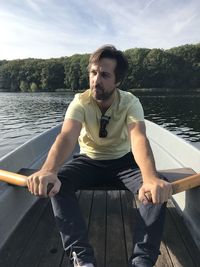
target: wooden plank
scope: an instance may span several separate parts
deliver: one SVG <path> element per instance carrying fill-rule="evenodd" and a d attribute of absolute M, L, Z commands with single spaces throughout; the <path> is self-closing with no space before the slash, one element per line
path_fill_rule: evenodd
<path fill-rule="evenodd" d="M 195 260 L 195 264 L 198 264 L 199 267 L 200 257 L 200 252 L 191 236 L 182 216 L 180 214 L 173 203 L 172 199 L 171 201 L 170 199 L 168 202 L 168 210 L 173 219 L 173 222 L 176 227 L 177 228 L 179 233 L 182 238 L 183 242 L 185 246 L 189 252 L 192 258 L 193 259 Z"/>
<path fill-rule="evenodd" d="M 79 201 L 80 207 L 84 217 L 87 226 L 88 225 L 89 227 L 89 223 L 92 206 L 93 200 L 93 191 L 83 190 L 81 190 L 80 193 L 79 197 Z M 70 262 L 65 255 L 61 264 L 62 267 L 70 267 L 72 266 Z"/>
<path fill-rule="evenodd" d="M 132 255 L 133 246 L 132 241 L 132 237 L 134 232 L 134 228 L 136 220 L 136 214 L 137 210 L 135 202 L 134 195 L 128 191 L 123 191 L 125 190 L 121 191 L 120 192 L 121 198 L 122 212 L 123 220 L 124 224 L 125 238 L 127 254 L 127 261 L 129 260 Z"/>
<path fill-rule="evenodd" d="M 162 241 L 160 250 L 162 254 L 159 257 L 157 264 L 158 267 L 163 266 L 172 267 L 170 266 L 179 267 L 194 267 L 197 265 L 193 265 L 194 260 L 192 258 L 189 252 L 182 241 L 181 235 L 180 234 L 169 213 L 169 211 L 167 208 L 166 213 L 166 217 L 163 236 L 163 240 Z M 137 207 L 139 207 L 139 200 L 136 198 Z M 191 240 L 191 235 L 190 238 Z M 162 264 L 164 265 L 159 265 Z"/>
<path fill-rule="evenodd" d="M 94 191 L 82 191 L 80 195 L 79 202 L 87 224 L 89 228 L 89 238 L 94 248 L 99 267 L 123 267 L 127 266 L 127 259 L 131 256 L 132 246 L 132 231 L 134 231 L 134 226 L 137 212 L 130 192 L 126 191 Z M 71 267 L 67 257 L 63 250 L 59 234 L 55 224 L 51 206 L 47 199 L 40 199 L 29 211 L 4 247 L 0 252 L 0 266 L 7 267 L 36 267 Z M 163 241 L 160 248 L 161 252 L 155 267 L 198 267 L 200 260 L 200 254 L 186 226 L 184 225 L 183 220 L 175 208 L 173 203 L 169 200 L 168 205 Z"/>
<path fill-rule="evenodd" d="M 156 263 L 155 267 L 176 267 L 173 264 L 171 259 L 167 248 L 164 242 L 161 242 L 160 250 L 161 254 L 161 256 L 160 254 Z"/>
<path fill-rule="evenodd" d="M 57 227 L 56 226 L 54 216 L 51 207 L 49 207 L 49 212 L 50 212 L 52 216 L 52 220 L 49 221 L 48 225 L 45 226 L 49 228 L 49 224 L 52 224 L 52 230 L 49 237 L 48 242 L 46 242 L 46 247 L 45 245 L 39 264 L 36 266 L 41 267 L 52 267 L 59 266 L 59 265 L 62 261 L 64 252 L 62 244 L 60 235 Z"/>
<path fill-rule="evenodd" d="M 132 232 L 134 235 L 134 230 L 137 220 L 139 210 L 138 212 L 138 210 L 139 202 L 137 198 L 137 195 L 133 196 L 134 195 L 127 191 L 125 192 L 126 198 L 123 198 L 123 194 L 122 197 L 123 205 L 123 209 L 127 209 L 124 207 L 128 206 L 128 215 L 127 222 L 125 225 L 125 232 L 127 232 L 126 236 L 126 240 L 128 239 L 127 251 L 128 253 L 128 258 L 130 258 L 132 250 L 132 239 L 129 237 L 132 236 Z M 173 267 L 169 254 L 166 248 L 164 243 L 162 241 L 160 249 L 161 253 L 155 266 L 158 267 Z M 129 221 L 129 226 L 128 223 L 128 219 Z"/>
<path fill-rule="evenodd" d="M 40 221 L 42 215 L 48 204 L 48 200 L 46 199 L 39 199 L 36 203 L 28 212 L 23 219 L 20 224 L 17 228 L 13 233 L 0 252 L 0 266 L 9 267 L 16 266 L 16 265 L 25 249 L 27 249 L 30 238 L 35 230 Z"/>
<path fill-rule="evenodd" d="M 49 242 L 48 242 L 46 247 L 44 249 L 44 253 L 43 253 L 40 261 L 38 267 L 53 267 L 58 266 L 59 262 L 62 261 L 63 255 L 64 254 L 63 247 L 61 242 L 61 238 L 57 228 L 55 224 L 55 220 L 53 219 L 52 223 L 54 226 L 51 233 Z M 18 172 L 20 173 L 27 176 L 33 173 L 38 170 L 28 169 L 22 169 Z M 54 218 L 53 215 L 51 208 L 49 207 L 50 210 L 48 211 L 52 214 L 52 218 Z"/>
<path fill-rule="evenodd" d="M 179 234 L 180 238 L 180 242 L 184 248 L 185 252 L 183 250 L 184 256 L 186 252 L 186 254 L 191 260 L 191 266 L 197 267 L 199 266 L 200 258 L 200 252 L 191 236 L 187 227 L 184 222 L 183 218 L 179 213 L 174 205 L 172 200 L 169 200 L 167 205 L 168 209 L 167 208 L 168 213 L 168 217 L 170 217 L 171 223 L 174 227 L 176 227 L 177 234 Z"/>
<path fill-rule="evenodd" d="M 42 255 L 39 260 L 38 267 L 49 267 L 62 266 L 62 262 L 64 261 L 64 265 L 65 267 L 67 262 L 69 265 L 69 261 L 67 255 L 65 258 L 66 253 L 64 253 L 64 252 L 58 228 L 56 226 L 54 217 L 51 205 L 49 207 L 50 218 L 52 218 L 48 221 L 49 223 L 46 227 L 50 227 L 49 226 L 50 223 L 51 232 L 46 243 L 43 247 L 43 251 Z M 79 200 L 80 200 L 80 190 L 76 195 Z M 84 205 L 82 204 L 83 207 L 86 203 L 86 201 L 83 201 Z M 86 211 L 84 211 L 84 214 L 86 214 Z"/>
<path fill-rule="evenodd" d="M 51 207 L 49 211 L 50 212 L 51 212 L 53 220 L 51 224 L 55 226 L 54 227 L 50 236 L 50 238 L 45 248 L 44 249 L 42 256 L 39 263 L 38 267 L 49 267 L 62 266 L 62 263 L 64 263 L 63 266 L 66 266 L 66 263 L 69 264 L 69 260 L 68 257 L 64 251 L 63 246 L 61 241 L 61 237 L 59 231 L 59 230 L 56 226 L 54 217 Z M 78 200 L 80 196 L 80 191 L 79 190 L 76 194 L 77 198 Z"/>
<path fill-rule="evenodd" d="M 128 226 L 128 220 L 127 222 L 127 226 L 125 226 L 125 232 L 127 232 L 126 236 L 126 240 L 128 237 L 129 241 L 129 245 L 127 245 L 128 258 L 129 257 L 130 259 L 131 254 L 132 244 L 132 240 L 130 240 L 129 235 L 131 235 L 133 231 L 133 235 L 134 233 L 134 229 L 137 221 L 139 202 L 136 194 L 134 197 L 133 196 L 130 192 L 126 191 L 125 193 L 126 197 L 125 199 L 122 194 L 123 208 L 124 210 L 127 205 L 128 205 L 129 212 L 128 210 L 129 216 L 128 214 L 130 224 L 132 225 Z M 175 266 L 173 265 L 167 249 L 164 243 L 162 241 L 161 244 L 160 249 L 161 255 L 159 255 L 157 262 L 155 266 L 158 267 L 171 267 Z"/>
<path fill-rule="evenodd" d="M 60 267 L 69 267 L 67 266 L 71 267 L 73 265 L 70 264 L 70 260 L 67 254 L 67 252 L 66 254 L 63 248 L 63 255 L 62 260 L 59 266 Z M 79 200 L 81 193 L 81 191 L 77 191 L 76 195 L 78 200 Z"/>
<path fill-rule="evenodd" d="M 106 245 L 105 247 L 106 237 L 106 191 L 95 191 L 94 193 L 93 206 L 92 206 L 90 222 L 89 227 L 89 239 L 94 249 L 95 256 L 97 261 L 97 265 L 102 267 L 105 266 L 105 251 Z"/>
<path fill-rule="evenodd" d="M 178 230 L 173 221 L 168 209 L 166 211 L 166 221 L 164 231 L 164 235 L 163 239 L 166 245 L 171 259 L 174 266 L 179 267 L 184 267 L 182 266 L 188 267 L 192 267 L 196 266 L 189 252 L 185 246 Z M 184 233 L 181 234 L 184 235 Z"/>
<path fill-rule="evenodd" d="M 48 244 L 50 241 L 52 237 L 52 233 L 54 232 L 55 224 L 53 214 L 51 208 L 51 203 L 49 202 L 48 206 L 43 214 L 37 227 L 31 236 L 27 245 L 27 249 L 22 253 L 21 257 L 17 263 L 17 267 L 23 267 L 25 266 L 34 267 L 39 265 L 43 255 L 47 249 Z M 60 242 L 55 248 L 58 252 L 58 248 L 60 247 Z M 52 254 L 52 259 L 54 255 L 56 258 L 55 254 Z"/>
<path fill-rule="evenodd" d="M 107 229 L 106 250 L 106 267 L 118 267 L 127 266 L 127 257 L 125 249 L 125 241 L 123 225 L 122 218 L 121 210 L 120 199 L 119 191 L 108 191 L 107 194 Z"/>
<path fill-rule="evenodd" d="M 89 227 L 91 211 L 92 210 L 93 200 L 94 192 L 92 191 L 86 190 L 82 190 L 80 196 L 79 201 L 80 207 L 82 212 L 87 226 Z"/>

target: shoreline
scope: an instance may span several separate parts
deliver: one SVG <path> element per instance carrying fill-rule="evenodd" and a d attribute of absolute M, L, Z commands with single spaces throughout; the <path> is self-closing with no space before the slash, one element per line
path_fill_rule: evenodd
<path fill-rule="evenodd" d="M 133 93 L 137 92 L 136 93 L 140 92 L 145 93 L 145 92 L 158 93 L 173 93 L 178 92 L 187 93 L 191 92 L 196 93 L 200 93 L 200 88 L 191 89 L 187 89 L 169 88 L 132 88 L 126 91 Z M 1 89 L 0 87 L 0 93 L 63 93 L 68 92 L 73 93 L 82 92 L 85 90 L 78 90 L 74 91 L 70 89 L 66 89 L 62 88 L 57 89 L 54 91 L 47 91 L 49 90 L 43 91 L 42 90 L 40 91 L 33 92 L 29 91 L 25 92 L 19 91 L 11 91 L 7 89 Z"/>

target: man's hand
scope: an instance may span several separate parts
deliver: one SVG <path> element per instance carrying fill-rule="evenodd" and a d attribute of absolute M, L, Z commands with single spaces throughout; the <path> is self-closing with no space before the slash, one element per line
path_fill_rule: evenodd
<path fill-rule="evenodd" d="M 142 186 L 139 191 L 139 200 L 146 204 L 149 202 L 151 202 L 155 204 L 160 204 L 166 202 L 172 195 L 172 188 L 171 184 L 165 181 L 155 177 L 151 178 L 150 178 L 144 181 Z"/>
<path fill-rule="evenodd" d="M 52 197 L 56 195 L 59 191 L 61 186 L 61 183 L 56 174 L 52 172 L 43 170 L 41 170 L 37 172 L 28 177 L 27 182 L 28 190 L 33 194 L 37 196 L 44 197 L 48 197 L 46 196 Z M 52 184 L 53 186 L 48 194 L 47 190 L 48 184 Z"/>

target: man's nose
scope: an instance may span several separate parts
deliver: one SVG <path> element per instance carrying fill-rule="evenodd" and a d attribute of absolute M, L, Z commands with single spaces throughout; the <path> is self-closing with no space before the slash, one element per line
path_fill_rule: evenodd
<path fill-rule="evenodd" d="M 99 84 L 100 82 L 100 74 L 96 74 L 94 81 L 95 81 L 95 84 Z"/>

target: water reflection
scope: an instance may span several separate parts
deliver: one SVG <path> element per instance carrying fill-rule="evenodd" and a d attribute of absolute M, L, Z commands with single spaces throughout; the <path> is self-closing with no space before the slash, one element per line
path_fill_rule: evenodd
<path fill-rule="evenodd" d="M 28 93 L 0 93 L 0 120 L 1 124 L 0 131 L 0 157 L 36 135 L 56 125 L 62 121 L 67 107 L 73 97 L 73 93 L 38 93 L 34 94 Z M 161 125 L 192 143 L 196 146 L 200 146 L 200 94 L 177 95 L 157 95 L 150 93 L 138 93 L 136 94 L 140 99 L 144 108 L 146 118 Z"/>
<path fill-rule="evenodd" d="M 22 93 L 0 93 L 0 120 L 1 124 L 0 133 L 0 156 L 1 156 L 38 134 L 56 125 L 62 121 L 67 107 L 73 96 L 72 94 L 68 94 L 40 93 L 36 94 Z"/>
<path fill-rule="evenodd" d="M 145 113 L 146 118 L 160 125 L 175 133 L 185 139 L 191 142 L 200 142 L 200 94 L 186 95 L 177 94 L 173 95 L 155 95 L 150 94 L 146 95 L 140 95 L 139 97 L 143 105 Z"/>

